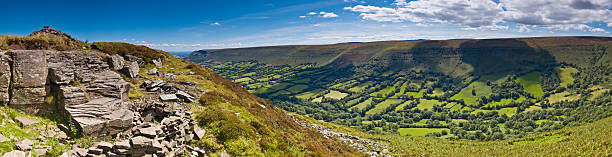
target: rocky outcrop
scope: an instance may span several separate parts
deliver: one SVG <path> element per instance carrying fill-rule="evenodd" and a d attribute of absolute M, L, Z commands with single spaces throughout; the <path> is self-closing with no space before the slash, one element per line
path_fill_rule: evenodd
<path fill-rule="evenodd" d="M 128 92 L 131 86 L 119 74 L 111 70 L 106 62 L 98 55 L 86 52 L 74 52 L 68 51 L 64 52 L 36 50 L 12 50 L 5 53 L 0 53 L 0 101 L 9 102 L 9 106 L 30 114 L 42 114 L 54 112 L 61 113 L 78 123 L 80 128 L 85 135 L 104 138 L 109 137 L 130 129 L 135 115 L 130 109 L 130 104 L 128 100 Z"/>
<path fill-rule="evenodd" d="M 119 74 L 110 70 L 109 65 L 102 60 L 102 58 L 94 54 L 81 52 L 57 52 L 50 56 L 50 61 L 49 68 L 51 72 L 51 84 L 54 88 L 58 97 L 58 108 L 67 112 L 80 126 L 84 134 L 97 137 L 106 137 L 115 135 L 130 128 L 133 120 L 133 112 L 129 110 L 130 106 L 128 100 L 129 83 L 123 80 Z M 65 62 L 68 58 L 71 62 Z"/>

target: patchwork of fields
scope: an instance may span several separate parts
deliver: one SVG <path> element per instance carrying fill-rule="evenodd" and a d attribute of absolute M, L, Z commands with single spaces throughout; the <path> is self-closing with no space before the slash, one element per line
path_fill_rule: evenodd
<path fill-rule="evenodd" d="M 361 129 L 371 133 L 391 133 L 409 136 L 426 136 L 444 138 L 488 139 L 520 137 L 541 127 L 548 127 L 549 123 L 534 123 L 531 130 L 524 130 L 517 126 L 508 126 L 502 121 L 517 120 L 512 118 L 515 114 L 538 111 L 545 111 L 551 104 L 576 101 L 582 96 L 575 90 L 567 90 L 543 91 L 544 87 L 548 88 L 566 87 L 574 83 L 574 77 L 579 71 L 575 68 L 567 66 L 552 68 L 555 75 L 559 77 L 559 84 L 542 84 L 545 70 L 530 68 L 520 74 L 486 75 L 475 77 L 458 78 L 436 73 L 419 72 L 412 70 L 399 70 L 386 72 L 382 74 L 367 74 L 353 73 L 361 67 L 350 69 L 330 69 L 309 64 L 272 66 L 252 61 L 219 63 L 204 63 L 204 65 L 242 85 L 256 95 L 268 99 L 281 108 L 319 119 Z M 485 129 L 481 129 L 470 125 L 485 125 L 481 122 L 491 122 L 491 118 L 497 120 Z M 493 137 L 496 132 L 504 133 L 502 137 Z M 601 90 L 592 90 L 595 95 L 600 96 L 597 92 L 606 93 Z M 549 121 L 559 121 L 553 117 Z"/>

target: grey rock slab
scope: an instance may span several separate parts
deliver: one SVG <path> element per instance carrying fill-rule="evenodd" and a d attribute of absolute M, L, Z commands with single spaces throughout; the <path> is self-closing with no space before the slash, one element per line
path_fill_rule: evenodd
<path fill-rule="evenodd" d="M 100 141 L 102 142 L 99 142 L 96 148 L 102 149 L 105 152 L 107 152 L 111 150 L 113 146 L 113 144 L 105 141 Z"/>
<path fill-rule="evenodd" d="M 153 68 L 147 71 L 148 76 L 149 75 L 156 75 L 158 70 L 157 68 Z"/>
<path fill-rule="evenodd" d="M 141 128 L 138 130 L 140 135 L 147 137 L 152 138 L 156 137 L 157 133 L 156 132 L 157 128 L 153 127 L 148 127 L 146 128 Z"/>
<path fill-rule="evenodd" d="M 97 148 L 93 147 L 91 148 L 89 148 L 87 153 L 89 154 L 93 154 L 98 155 L 102 154 L 104 150 L 102 149 Z"/>
<path fill-rule="evenodd" d="M 194 124 L 194 132 L 197 138 L 201 140 L 202 139 L 206 136 L 205 135 L 206 131 L 205 130 L 201 128 L 196 124 L 195 126 Z"/>
<path fill-rule="evenodd" d="M 175 95 L 179 98 L 180 98 L 184 101 L 190 103 L 190 102 L 194 102 L 195 101 L 195 97 L 194 97 L 187 93 L 183 91 L 179 91 L 181 90 L 177 91 Z"/>
<path fill-rule="evenodd" d="M 174 101 L 178 100 L 178 98 L 176 94 L 163 94 L 165 95 L 160 95 L 160 99 L 163 101 Z"/>
<path fill-rule="evenodd" d="M 26 138 L 25 139 L 21 141 L 17 144 L 16 145 L 19 150 L 31 150 L 34 143 L 34 142 Z"/>

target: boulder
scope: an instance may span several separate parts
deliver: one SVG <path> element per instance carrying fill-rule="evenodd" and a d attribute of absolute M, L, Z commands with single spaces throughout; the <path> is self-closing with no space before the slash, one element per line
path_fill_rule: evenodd
<path fill-rule="evenodd" d="M 163 61 L 161 59 L 157 59 L 155 60 L 151 60 L 154 65 L 161 68 L 163 65 Z"/>
<path fill-rule="evenodd" d="M 26 151 L 27 150 L 31 150 L 34 143 L 34 142 L 26 138 L 25 139 L 16 144 L 17 148 L 20 150 Z"/>
<path fill-rule="evenodd" d="M 179 98 L 186 102 L 190 103 L 195 101 L 196 100 L 195 97 L 194 97 L 187 93 L 183 91 L 179 91 L 181 90 L 177 91 L 175 95 Z"/>
<path fill-rule="evenodd" d="M 18 150 L 14 150 L 10 152 L 4 154 L 3 157 L 26 157 L 26 153 L 22 151 Z"/>
<path fill-rule="evenodd" d="M 157 68 L 153 68 L 147 71 L 148 76 L 149 75 L 156 75 L 158 70 Z"/>
<path fill-rule="evenodd" d="M 134 62 L 132 62 L 132 63 L 127 66 L 126 66 L 121 70 L 123 74 L 130 78 L 136 78 L 138 76 L 139 72 L 139 68 L 138 63 Z"/>
<path fill-rule="evenodd" d="M 200 140 L 205 138 L 205 134 L 206 132 L 205 130 L 201 128 L 196 124 L 195 126 L 194 124 L 194 132 L 197 138 L 200 139 Z"/>
<path fill-rule="evenodd" d="M 22 127 L 27 127 L 32 126 L 36 124 L 40 123 L 40 120 L 32 119 L 25 117 L 23 117 L 19 116 L 21 117 L 16 117 L 15 119 L 19 124 Z"/>
<path fill-rule="evenodd" d="M 143 156 L 146 154 L 150 154 L 151 152 L 152 154 L 151 149 L 153 146 L 153 140 L 149 138 L 147 138 L 143 136 L 136 136 L 138 137 L 134 137 L 129 141 L 131 141 L 132 149 L 135 150 L 139 150 L 137 151 L 132 151 L 132 156 Z"/>
<path fill-rule="evenodd" d="M 116 142 L 113 147 L 113 152 L 119 154 L 123 155 L 128 154 L 131 149 L 130 141 L 128 140 L 123 140 L 125 141 Z"/>
<path fill-rule="evenodd" d="M 146 63 L 143 59 L 132 55 L 126 55 L 125 58 L 128 61 L 132 62 L 136 62 L 139 67 L 144 67 Z"/>
<path fill-rule="evenodd" d="M 124 64 L 122 60 L 122 57 L 117 54 L 110 56 L 108 62 L 110 63 L 108 63 L 111 68 L 116 71 L 120 70 L 124 68 Z"/>

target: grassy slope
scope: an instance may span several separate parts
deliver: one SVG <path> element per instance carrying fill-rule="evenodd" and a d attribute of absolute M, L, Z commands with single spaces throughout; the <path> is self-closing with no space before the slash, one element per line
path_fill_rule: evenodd
<path fill-rule="evenodd" d="M 474 68 L 482 67 L 489 68 L 509 68 L 507 67 L 499 67 L 494 63 L 499 63 L 505 58 L 515 58 L 524 56 L 504 56 L 506 52 L 498 49 L 500 56 L 490 55 L 485 61 L 496 58 L 496 62 L 489 63 L 469 62 L 462 63 L 452 56 L 461 57 L 454 54 L 446 54 L 446 57 L 420 58 L 418 51 L 428 51 L 428 49 L 448 48 L 452 49 L 457 48 L 477 50 L 483 48 L 504 47 L 511 51 L 521 50 L 543 52 L 543 54 L 529 52 L 525 54 L 536 60 L 548 59 L 552 56 L 558 62 L 564 62 L 586 67 L 592 57 L 600 57 L 599 62 L 605 64 L 612 64 L 612 54 L 608 53 L 603 54 L 598 50 L 612 47 L 612 38 L 606 37 L 541 37 L 537 38 L 520 38 L 477 40 L 411 41 L 390 41 L 359 43 L 324 45 L 316 45 L 282 46 L 247 48 L 231 49 L 209 50 L 205 57 L 199 53 L 195 53 L 185 58 L 192 61 L 197 62 L 208 60 L 221 62 L 234 61 L 256 60 L 268 64 L 281 65 L 285 64 L 294 65 L 305 63 L 317 63 L 321 66 L 331 62 L 336 62 L 340 64 L 363 64 L 373 57 L 382 58 L 388 57 L 397 58 L 405 58 L 409 60 L 399 61 L 403 64 L 410 64 L 414 58 L 419 64 L 430 64 L 431 68 L 448 74 L 461 75 L 466 71 L 479 70 Z M 492 51 L 461 54 L 464 60 L 477 56 L 482 57 L 482 53 L 488 53 Z M 433 51 L 429 56 L 441 55 L 440 53 Z M 417 61 L 424 59 L 432 62 L 430 63 Z M 508 62 L 505 64 L 520 64 L 515 62 Z"/>
<path fill-rule="evenodd" d="M 612 116 L 595 122 L 573 127 L 550 132 L 533 135 L 517 139 L 484 142 L 460 140 L 456 141 L 423 137 L 415 137 L 392 135 L 377 135 L 367 134 L 351 128 L 329 123 L 325 123 L 309 118 L 304 118 L 313 123 L 320 124 L 337 131 L 346 132 L 359 136 L 384 141 L 391 146 L 392 151 L 397 153 L 401 156 L 506 156 L 609 156 L 612 152 Z"/>
<path fill-rule="evenodd" d="M 325 138 L 316 132 L 302 128 L 281 110 L 274 107 L 262 99 L 251 94 L 240 86 L 225 79 L 211 71 L 198 65 L 183 60 L 164 52 L 127 44 L 123 43 L 94 43 L 95 48 L 105 47 L 99 51 L 111 54 L 116 53 L 120 54 L 127 53 L 150 60 L 163 55 L 166 59 L 163 66 L 160 70 L 177 74 L 176 81 L 194 81 L 201 90 L 209 90 L 201 95 L 199 103 L 193 103 L 194 119 L 207 130 L 207 138 L 199 141 L 193 141 L 198 145 L 211 149 L 210 153 L 217 154 L 226 151 L 231 154 L 239 156 L 260 156 L 313 155 L 332 154 L 339 156 L 347 156 L 359 155 L 359 152 L 337 141 Z M 142 69 L 140 74 L 154 80 L 157 76 L 146 75 Z M 145 69 L 153 68 L 149 63 Z M 195 75 L 188 75 L 189 72 L 195 72 Z"/>

